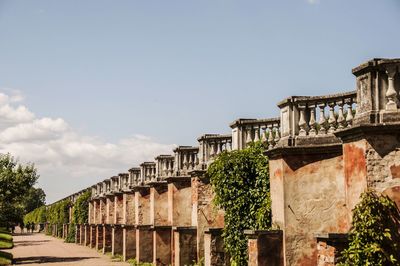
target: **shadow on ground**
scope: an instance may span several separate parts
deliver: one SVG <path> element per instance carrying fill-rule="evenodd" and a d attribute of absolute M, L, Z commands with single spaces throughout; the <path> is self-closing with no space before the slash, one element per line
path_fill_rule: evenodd
<path fill-rule="evenodd" d="M 42 240 L 38 241 L 14 241 L 14 245 L 15 247 L 18 246 L 26 246 L 41 245 L 46 242 L 48 242 L 51 240 Z"/>
<path fill-rule="evenodd" d="M 14 264 L 19 265 L 17 264 L 22 264 L 26 265 L 31 264 L 50 263 L 69 262 L 77 262 L 89 259 L 96 258 L 94 257 L 60 257 L 42 256 L 38 256 L 36 257 L 23 257 L 14 259 Z"/>

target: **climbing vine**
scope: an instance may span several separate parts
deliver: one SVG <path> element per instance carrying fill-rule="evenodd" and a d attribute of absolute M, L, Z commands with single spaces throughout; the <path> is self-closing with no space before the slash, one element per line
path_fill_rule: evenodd
<path fill-rule="evenodd" d="M 267 229 L 271 228 L 271 202 L 269 188 L 269 169 L 268 158 L 263 154 L 264 148 L 261 143 L 256 143 L 243 150 L 227 152 L 222 152 L 210 166 L 207 171 L 215 196 L 214 203 L 225 211 L 225 225 L 222 236 L 224 240 L 225 248 L 230 255 L 232 265 L 247 265 L 247 238 L 243 232 L 246 229 L 252 229 L 256 230 Z"/>
<path fill-rule="evenodd" d="M 28 213 L 24 216 L 24 224 L 32 223 L 35 224 L 42 224 L 46 222 L 46 206 L 43 206 L 38 208 Z"/>
<path fill-rule="evenodd" d="M 74 205 L 73 210 L 73 218 L 72 220 L 74 224 L 83 224 L 88 223 L 89 202 L 91 196 L 91 192 L 87 191 L 78 197 Z"/>
<path fill-rule="evenodd" d="M 352 227 L 349 233 L 349 245 L 347 249 L 342 252 L 342 265 L 400 265 L 400 212 L 396 205 L 391 199 L 386 196 L 378 195 L 372 191 L 366 191 L 361 196 L 361 200 L 356 206 L 353 211 L 353 216 Z"/>

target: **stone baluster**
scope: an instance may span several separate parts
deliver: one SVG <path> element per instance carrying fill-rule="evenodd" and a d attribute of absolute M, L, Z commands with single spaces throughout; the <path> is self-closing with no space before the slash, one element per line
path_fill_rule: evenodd
<path fill-rule="evenodd" d="M 214 150 L 214 143 L 210 142 L 212 143 L 209 143 L 209 153 L 210 157 L 213 157 L 215 155 Z"/>
<path fill-rule="evenodd" d="M 232 150 L 232 144 L 231 140 L 228 140 L 226 146 L 228 152 Z"/>
<path fill-rule="evenodd" d="M 279 142 L 280 138 L 279 125 L 278 123 L 273 125 L 275 134 L 274 143 L 275 145 Z"/>
<path fill-rule="evenodd" d="M 251 126 L 247 126 L 246 129 L 247 129 L 246 132 L 247 137 L 246 140 L 246 144 L 251 143 L 252 141 L 252 128 Z"/>
<path fill-rule="evenodd" d="M 267 125 L 269 133 L 268 142 L 268 148 L 271 149 L 274 147 L 274 141 L 273 130 L 273 126 L 274 125 L 270 124 L 268 125 Z"/>
<path fill-rule="evenodd" d="M 195 167 L 199 165 L 199 157 L 197 152 L 195 153 L 194 154 L 194 165 Z"/>
<path fill-rule="evenodd" d="M 335 132 L 336 128 L 336 118 L 334 112 L 335 103 L 334 102 L 330 102 L 329 104 L 328 102 L 329 110 L 329 117 L 328 122 L 330 126 L 328 133 L 332 133 Z"/>
<path fill-rule="evenodd" d="M 193 161 L 193 154 L 189 153 L 188 156 L 189 158 L 188 163 L 188 167 L 189 171 L 191 169 L 193 169 L 194 162 Z"/>
<path fill-rule="evenodd" d="M 326 130 L 325 125 L 326 121 L 325 114 L 325 108 L 326 104 L 325 103 L 322 103 L 318 104 L 318 105 L 320 113 L 319 118 L 319 123 L 320 129 L 319 127 L 318 135 L 322 135 L 326 134 Z"/>
<path fill-rule="evenodd" d="M 300 114 L 300 116 L 299 120 L 298 125 L 300 129 L 299 132 L 299 136 L 307 136 L 308 129 L 308 125 L 307 124 L 305 115 L 306 109 L 306 105 L 302 104 L 299 104 L 298 107 Z"/>
<path fill-rule="evenodd" d="M 352 101 L 351 98 L 347 104 L 348 105 L 346 119 L 347 127 L 351 127 L 353 122 L 353 112 Z"/>
<path fill-rule="evenodd" d="M 254 142 L 258 142 L 260 139 L 260 133 L 259 131 L 260 129 L 258 125 L 257 125 L 255 126 L 254 127 Z"/>
<path fill-rule="evenodd" d="M 340 100 L 342 101 L 338 101 L 337 104 L 339 106 L 338 113 L 337 124 L 338 122 L 338 129 L 342 129 L 345 128 L 346 124 L 346 120 L 345 120 L 343 111 L 344 101 Z"/>
<path fill-rule="evenodd" d="M 266 143 L 267 141 L 267 135 L 266 137 L 267 132 L 267 128 L 264 124 L 261 128 L 262 132 L 261 133 L 261 139 L 262 143 Z"/>
<path fill-rule="evenodd" d="M 310 114 L 310 119 L 309 124 L 310 128 L 309 133 L 310 136 L 315 136 L 317 132 L 316 129 L 316 117 L 315 110 L 316 106 L 315 104 L 311 104 L 310 106 L 309 104 Z"/>
<path fill-rule="evenodd" d="M 386 94 L 387 101 L 386 106 L 386 110 L 394 111 L 397 110 L 397 93 L 394 87 L 394 77 L 396 74 L 396 67 L 394 66 L 390 67 L 389 66 L 386 70 L 387 76 L 388 74 L 388 86 Z"/>
<path fill-rule="evenodd" d="M 188 165 L 187 154 L 186 152 L 183 152 L 182 157 L 183 155 L 183 169 L 188 169 Z"/>
<path fill-rule="evenodd" d="M 217 142 L 215 143 L 216 147 L 216 153 L 217 155 L 221 153 L 221 147 L 219 142 Z"/>

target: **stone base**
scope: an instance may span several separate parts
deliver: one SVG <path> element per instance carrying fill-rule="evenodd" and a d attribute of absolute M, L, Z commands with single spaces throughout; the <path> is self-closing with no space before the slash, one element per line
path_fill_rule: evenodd
<path fill-rule="evenodd" d="M 340 262 L 340 258 L 341 253 L 348 245 L 348 241 L 347 234 L 329 234 L 316 234 L 317 244 L 317 266 L 331 266 L 336 265 Z"/>
<path fill-rule="evenodd" d="M 136 256 L 136 231 L 135 226 L 131 225 L 123 225 L 123 251 L 122 256 L 123 254 L 123 260 L 126 261 L 129 259 L 137 257 Z"/>
<path fill-rule="evenodd" d="M 123 231 L 121 225 L 114 225 L 112 228 L 112 250 L 111 252 L 113 256 L 119 254 L 117 255 L 122 255 L 123 253 Z"/>
<path fill-rule="evenodd" d="M 153 264 L 158 265 L 170 265 L 171 263 L 172 249 L 171 245 L 172 231 L 172 227 L 170 226 L 156 226 L 154 227 L 153 228 Z"/>
<path fill-rule="evenodd" d="M 172 265 L 178 266 L 183 265 L 191 265 L 197 261 L 197 231 L 195 227 L 174 227 L 173 230 L 173 260 Z"/>
<path fill-rule="evenodd" d="M 245 233 L 248 237 L 248 245 L 249 265 L 256 266 L 284 266 L 283 241 L 283 232 L 280 230 L 269 231 L 265 230 L 259 230 L 255 231 L 251 230 L 245 230 Z"/>
<path fill-rule="evenodd" d="M 103 246 L 102 250 L 103 254 L 107 253 L 112 251 L 112 228 L 110 224 L 104 224 L 103 227 Z"/>
<path fill-rule="evenodd" d="M 136 260 L 139 262 L 145 262 L 152 263 L 153 261 L 153 233 L 152 229 L 150 225 L 141 225 L 136 227 Z"/>
<path fill-rule="evenodd" d="M 229 258 L 225 252 L 223 240 L 221 236 L 223 230 L 219 228 L 217 229 L 206 229 L 204 236 L 204 260 L 205 266 L 227 266 L 231 264 Z"/>

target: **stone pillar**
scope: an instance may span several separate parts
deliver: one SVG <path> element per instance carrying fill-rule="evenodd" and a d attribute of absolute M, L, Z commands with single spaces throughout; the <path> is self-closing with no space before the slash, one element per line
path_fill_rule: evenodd
<path fill-rule="evenodd" d="M 175 226 L 191 226 L 192 195 L 191 186 L 191 177 L 174 177 L 168 179 L 168 220 L 170 225 Z"/>
<path fill-rule="evenodd" d="M 317 145 L 319 139 L 315 138 L 317 142 L 313 145 L 297 147 L 286 147 L 268 152 L 269 162 L 272 218 L 272 222 L 284 231 L 283 248 L 285 256 L 285 265 L 315 265 L 317 260 L 316 241 L 314 237 L 314 232 L 347 232 L 350 226 L 348 217 L 350 210 L 346 204 L 345 180 L 343 168 L 342 144 L 332 145 Z"/>
<path fill-rule="evenodd" d="M 246 230 L 245 233 L 248 237 L 248 251 L 249 259 L 248 266 L 284 266 L 283 241 L 283 232 L 280 230 L 269 231 L 265 230 Z M 315 265 L 314 264 L 307 264 L 309 265 Z"/>
<path fill-rule="evenodd" d="M 228 256 L 225 252 L 223 240 L 222 235 L 221 237 L 222 232 L 222 228 L 214 229 L 209 229 L 205 230 L 204 239 L 204 266 L 226 266 L 230 265 L 230 261 Z"/>
<path fill-rule="evenodd" d="M 116 221 L 114 221 L 115 215 L 114 206 L 115 208 L 114 200 L 114 196 L 107 196 L 106 203 L 106 224 L 112 224 Z"/>
<path fill-rule="evenodd" d="M 153 229 L 153 264 L 158 265 L 171 265 L 172 249 L 171 245 L 172 239 L 172 227 L 170 226 L 154 226 Z"/>
<path fill-rule="evenodd" d="M 107 253 L 112 251 L 112 226 L 109 224 L 104 224 L 103 227 L 103 251 L 102 249 L 103 254 Z"/>
<path fill-rule="evenodd" d="M 340 262 L 341 256 L 341 252 L 348 247 L 348 234 L 341 234 L 327 233 L 325 234 L 316 234 L 318 255 L 317 262 L 317 266 L 331 266 L 336 265 Z"/>
<path fill-rule="evenodd" d="M 139 262 L 145 262 L 152 263 L 153 261 L 153 231 L 150 225 L 138 225 L 136 228 L 136 260 Z"/>
<path fill-rule="evenodd" d="M 103 250 L 103 242 L 104 244 L 103 237 L 104 232 L 103 228 L 103 225 L 98 224 L 96 227 L 96 249 L 99 250 Z"/>
<path fill-rule="evenodd" d="M 123 260 L 126 261 L 129 259 L 137 257 L 136 256 L 136 229 L 134 225 L 123 225 L 123 255 Z"/>
<path fill-rule="evenodd" d="M 111 252 L 113 256 L 119 254 L 117 255 L 122 255 L 123 253 L 123 232 L 122 228 L 120 224 L 116 224 L 112 226 L 112 250 Z"/>
<path fill-rule="evenodd" d="M 196 227 L 173 227 L 173 241 L 174 245 L 173 256 L 173 260 L 172 265 L 176 266 L 185 265 L 191 265 L 197 261 L 197 245 L 196 247 L 197 240 Z"/>
<path fill-rule="evenodd" d="M 153 227 L 153 263 L 157 265 L 167 265 L 171 264 L 171 253 L 172 248 L 171 244 L 172 234 L 172 228 L 168 222 L 168 184 L 165 182 L 152 182 L 150 190 L 150 220 Z"/>
<path fill-rule="evenodd" d="M 89 234 L 91 234 L 90 231 L 90 226 L 89 224 L 85 224 L 84 227 L 84 241 L 83 245 L 85 246 L 89 246 L 90 244 L 91 235 Z"/>
<path fill-rule="evenodd" d="M 95 224 L 91 224 L 90 227 L 90 244 L 89 242 L 90 248 L 96 248 L 97 244 L 96 245 L 97 241 L 97 226 Z"/>
<path fill-rule="evenodd" d="M 204 257 L 204 233 L 207 228 L 224 228 L 224 212 L 213 205 L 212 201 L 214 196 L 211 185 L 208 179 L 204 178 L 204 171 L 197 171 L 192 173 L 192 177 L 191 181 L 192 189 L 192 226 L 197 227 L 197 246 L 198 262 Z"/>

